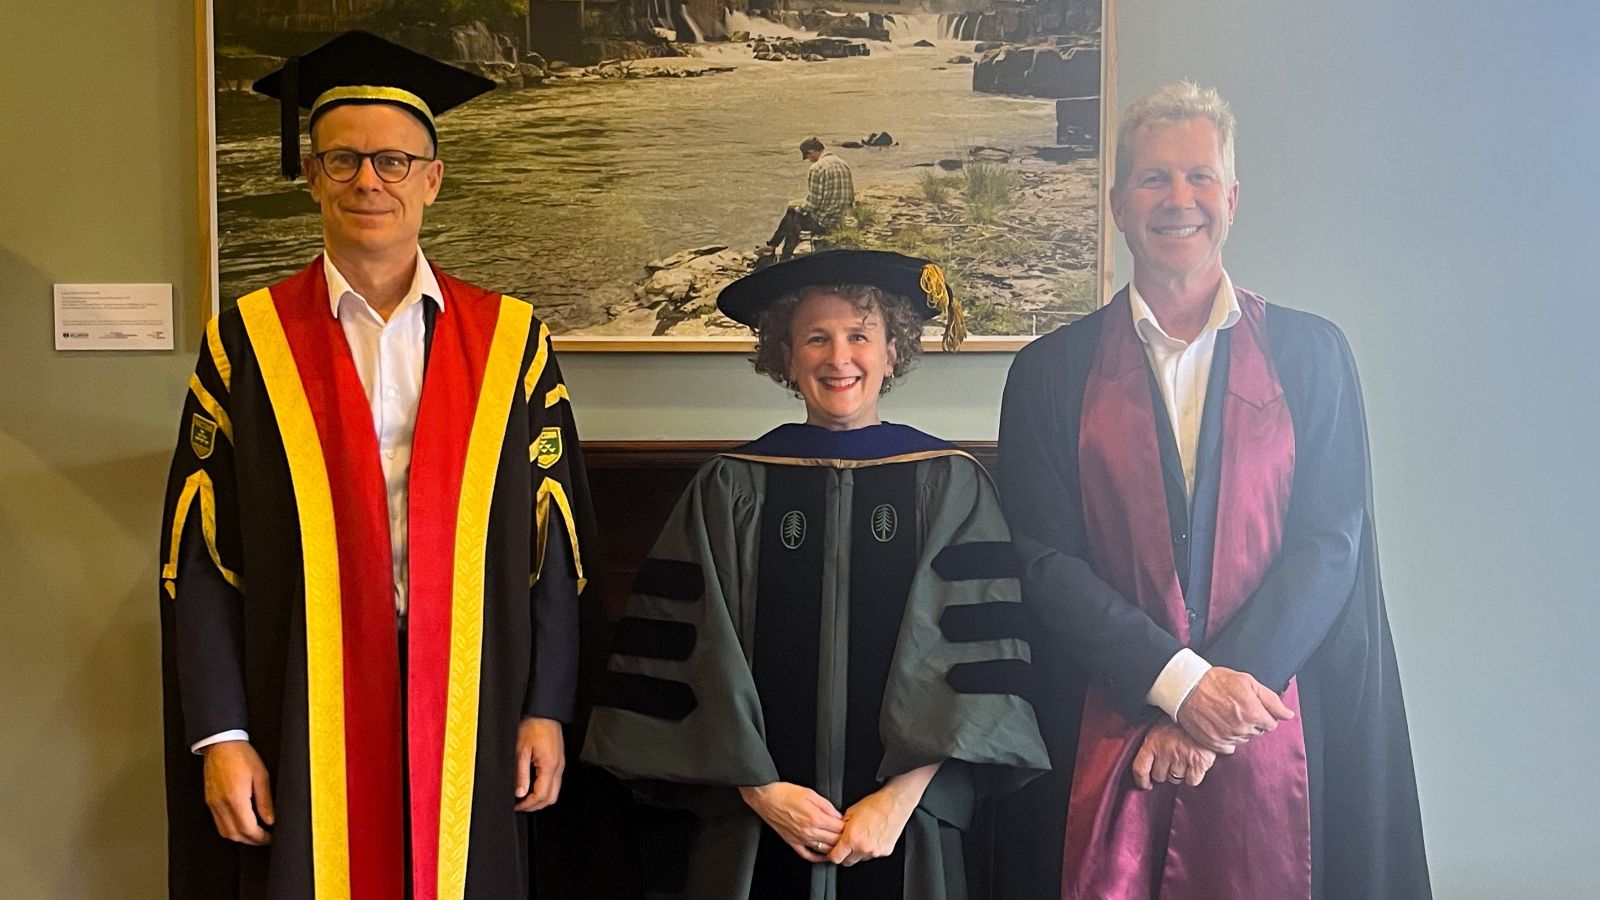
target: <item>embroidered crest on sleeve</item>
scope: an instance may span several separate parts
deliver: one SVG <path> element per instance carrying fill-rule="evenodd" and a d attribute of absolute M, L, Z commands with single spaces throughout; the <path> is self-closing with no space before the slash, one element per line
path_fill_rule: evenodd
<path fill-rule="evenodd" d="M 561 458 L 563 454 L 563 441 L 561 429 L 556 426 L 543 428 L 534 442 L 532 454 L 533 458 L 540 468 L 547 469 L 556 464 Z"/>
<path fill-rule="evenodd" d="M 193 414 L 189 435 L 189 440 L 191 447 L 197 458 L 204 460 L 209 458 L 214 452 L 218 427 L 217 422 L 198 412 Z"/>

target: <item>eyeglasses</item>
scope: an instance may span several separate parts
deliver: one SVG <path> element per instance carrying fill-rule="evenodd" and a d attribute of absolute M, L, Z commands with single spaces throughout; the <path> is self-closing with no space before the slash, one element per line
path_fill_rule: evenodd
<path fill-rule="evenodd" d="M 406 178 L 414 161 L 432 162 L 434 158 L 419 156 L 396 150 L 386 150 L 369 153 L 359 153 L 351 150 L 333 149 L 313 154 L 328 177 L 337 182 L 346 183 L 355 179 L 364 161 L 371 160 L 373 170 L 379 179 L 386 183 L 398 183 Z"/>

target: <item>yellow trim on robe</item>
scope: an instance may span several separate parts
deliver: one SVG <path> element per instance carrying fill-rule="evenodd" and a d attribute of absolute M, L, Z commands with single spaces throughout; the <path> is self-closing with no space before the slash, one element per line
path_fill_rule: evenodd
<path fill-rule="evenodd" d="M 483 643 L 484 567 L 492 494 L 507 421 L 506 412 L 512 405 L 532 315 L 531 305 L 503 296 L 466 451 L 457 518 L 451 610 L 451 641 L 440 798 L 437 900 L 460 900 L 464 897 L 475 768 Z"/>
<path fill-rule="evenodd" d="M 537 339 L 538 345 L 524 380 L 525 398 L 530 404 L 539 381 L 547 364 L 549 353 L 549 328 L 541 322 Z"/>
<path fill-rule="evenodd" d="M 310 117 L 315 118 L 324 106 L 334 102 L 349 100 L 381 101 L 402 104 L 422 114 L 427 122 L 431 125 L 435 123 L 434 115 L 425 101 L 417 95 L 399 88 L 387 86 L 342 86 L 329 89 L 318 96 L 311 108 Z"/>
<path fill-rule="evenodd" d="M 533 549 L 532 568 L 529 579 L 530 591 L 537 582 L 542 572 L 542 564 L 544 559 L 548 533 L 549 506 L 547 486 L 554 480 L 546 477 L 537 492 L 535 502 L 535 540 Z"/>
<path fill-rule="evenodd" d="M 563 399 L 570 401 L 570 396 L 566 386 L 562 383 L 558 383 L 555 387 L 550 390 L 546 395 L 544 404 L 545 408 L 553 407 L 556 403 Z"/>
<path fill-rule="evenodd" d="M 536 497 L 536 541 L 534 567 L 529 583 L 530 589 L 537 582 L 541 574 L 548 532 L 549 502 L 553 499 L 562 512 L 572 551 L 578 593 L 582 594 L 587 582 L 584 576 L 578 537 L 570 503 L 560 482 L 547 476 L 538 489 Z"/>
<path fill-rule="evenodd" d="M 177 577 L 183 531 L 195 497 L 200 501 L 202 531 L 210 558 L 224 579 L 236 589 L 242 590 L 242 582 L 238 575 L 223 564 L 216 544 L 216 515 L 214 487 L 208 473 L 202 469 L 194 472 L 187 478 L 175 505 L 170 542 L 169 558 L 163 568 L 161 577 L 169 582 L 168 593 L 175 599 L 176 593 L 174 581 Z"/>
<path fill-rule="evenodd" d="M 231 363 L 220 337 L 219 318 L 214 316 L 208 322 L 206 328 L 206 338 L 212 360 L 215 367 L 225 388 L 231 392 Z"/>
<path fill-rule="evenodd" d="M 974 456 L 958 449 L 923 451 L 870 460 L 855 460 L 769 456 L 751 454 L 729 453 L 720 454 L 727 457 L 761 463 L 811 467 L 822 467 L 846 469 L 866 468 L 881 465 L 901 463 L 950 456 L 960 456 L 965 457 L 980 465 Z"/>
<path fill-rule="evenodd" d="M 299 521 L 304 573 L 311 832 L 314 892 L 318 900 L 348 900 L 351 895 L 345 744 L 342 623 L 337 538 L 328 472 L 316 427 L 297 367 L 268 289 L 261 289 L 238 302 L 283 439 L 291 475 Z"/>
<path fill-rule="evenodd" d="M 193 373 L 188 384 L 190 392 L 194 394 L 201 407 L 211 416 L 220 430 L 232 444 L 233 440 L 233 429 L 231 418 L 211 393 L 204 387 L 199 378 L 198 373 Z"/>

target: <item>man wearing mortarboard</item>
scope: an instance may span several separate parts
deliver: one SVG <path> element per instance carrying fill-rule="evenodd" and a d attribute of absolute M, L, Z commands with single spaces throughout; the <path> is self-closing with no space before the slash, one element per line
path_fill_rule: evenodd
<path fill-rule="evenodd" d="M 163 519 L 161 578 L 171 897 L 497 899 L 528 894 L 527 813 L 555 801 L 563 771 L 562 724 L 572 713 L 577 651 L 576 622 L 591 513 L 577 435 L 548 332 L 527 303 L 455 279 L 429 264 L 417 243 L 423 212 L 439 192 L 443 172 L 433 117 L 492 88 L 493 83 L 364 33 L 351 32 L 287 64 L 254 87 L 282 102 L 285 176 L 303 172 L 321 212 L 325 251 L 295 276 L 246 296 L 209 323 L 185 403 Z M 299 108 L 310 109 L 311 152 L 300 157 Z"/>

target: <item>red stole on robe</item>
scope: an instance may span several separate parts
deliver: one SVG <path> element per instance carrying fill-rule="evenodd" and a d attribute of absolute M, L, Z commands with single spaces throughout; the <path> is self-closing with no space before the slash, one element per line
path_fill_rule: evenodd
<path fill-rule="evenodd" d="M 1145 900 L 1149 898 L 1228 898 L 1232 900 L 1290 900 L 1310 897 L 1310 818 L 1304 735 L 1299 716 L 1216 761 L 1201 786 L 1158 784 L 1148 793 L 1134 788 L 1130 766 L 1148 727 L 1126 722 L 1100 687 L 1090 686 L 1085 699 L 1064 850 L 1063 900 Z M 1095 573 L 1187 645 L 1191 641 L 1183 595 L 1177 575 L 1154 416 L 1148 367 L 1123 291 L 1106 317 L 1095 361 L 1086 384 L 1079 436 L 1079 472 L 1091 562 Z M 1291 418 L 1267 348 L 1264 300 L 1238 291 L 1242 317 L 1232 329 L 1228 381 L 1222 408 L 1221 471 L 1207 634 L 1218 634 L 1258 587 L 1278 552 L 1292 485 L 1295 450 Z M 1297 685 L 1291 680 L 1283 701 L 1298 713 Z"/>
<path fill-rule="evenodd" d="M 483 559 L 489 497 L 527 340 L 531 306 L 483 291 L 435 270 L 446 302 L 435 322 L 415 430 L 409 480 L 408 684 L 403 722 L 387 496 L 370 406 L 339 321 L 330 314 L 324 267 L 320 256 L 294 277 L 242 299 L 238 306 L 260 363 L 289 464 L 300 524 L 304 574 L 313 877 L 318 900 L 393 900 L 404 893 L 406 775 L 409 775 L 412 880 L 415 900 L 460 897 L 465 878 L 482 644 Z"/>

